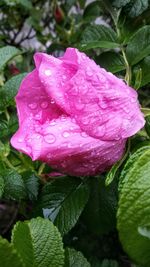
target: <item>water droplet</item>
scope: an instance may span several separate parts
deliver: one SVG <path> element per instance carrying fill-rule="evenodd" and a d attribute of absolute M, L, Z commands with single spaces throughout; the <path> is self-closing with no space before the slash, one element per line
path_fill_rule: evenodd
<path fill-rule="evenodd" d="M 41 106 L 42 109 L 46 109 L 48 106 L 48 102 L 47 101 L 43 101 L 40 106 Z"/>
<path fill-rule="evenodd" d="M 99 137 L 103 137 L 105 135 L 106 129 L 104 125 L 100 126 L 98 126 L 95 130 L 95 134 Z"/>
<path fill-rule="evenodd" d="M 66 80 L 67 78 L 66 74 L 65 76 L 64 74 L 62 77 L 63 80 Z"/>
<path fill-rule="evenodd" d="M 88 77 L 89 75 L 89 77 L 93 76 L 93 73 L 91 69 L 89 68 L 87 68 L 86 73 Z"/>
<path fill-rule="evenodd" d="M 37 103 L 33 102 L 35 103 L 29 103 L 28 106 L 30 109 L 35 110 L 37 107 Z"/>
<path fill-rule="evenodd" d="M 62 115 L 60 119 L 62 120 L 60 121 L 66 121 L 67 117 L 66 115 Z"/>
<path fill-rule="evenodd" d="M 49 125 L 52 126 L 56 125 L 56 121 L 54 120 L 52 121 L 51 121 Z"/>
<path fill-rule="evenodd" d="M 84 109 L 85 108 L 85 104 L 80 101 L 79 102 L 75 102 L 75 106 L 76 110 L 80 111 Z"/>
<path fill-rule="evenodd" d="M 51 76 L 52 74 L 51 70 L 47 69 L 46 71 L 45 69 L 45 75 L 47 76 Z"/>
<path fill-rule="evenodd" d="M 129 107 L 124 106 L 123 109 L 126 113 L 130 113 L 130 111 Z"/>
<path fill-rule="evenodd" d="M 52 154 L 50 153 L 48 153 L 47 156 L 48 159 L 52 158 Z"/>
<path fill-rule="evenodd" d="M 97 76 L 99 80 L 101 83 L 105 83 L 106 81 L 106 79 L 104 75 L 102 74 L 98 74 Z"/>
<path fill-rule="evenodd" d="M 62 135 L 63 135 L 63 137 L 67 138 L 68 136 L 69 138 L 70 134 L 68 131 L 64 131 Z"/>
<path fill-rule="evenodd" d="M 47 136 L 46 134 L 44 138 L 45 142 L 46 142 L 50 144 L 54 143 L 56 141 L 56 137 L 52 134 L 47 134 Z"/>
<path fill-rule="evenodd" d="M 81 136 L 85 138 L 89 137 L 88 136 L 85 132 L 81 132 Z"/>
<path fill-rule="evenodd" d="M 108 105 L 107 104 L 105 101 L 101 101 L 100 104 L 99 104 L 102 109 L 106 109 Z"/>
<path fill-rule="evenodd" d="M 53 100 L 52 98 L 50 102 L 52 103 L 50 104 L 52 104 L 56 103 L 55 102 L 54 98 Z"/>
<path fill-rule="evenodd" d="M 81 123 L 84 125 L 88 125 L 90 122 L 90 118 L 88 117 L 84 117 L 81 119 Z"/>
<path fill-rule="evenodd" d="M 137 99 L 135 98 L 131 98 L 131 103 L 133 103 L 137 102 Z"/>
<path fill-rule="evenodd" d="M 23 141 L 23 138 L 19 138 L 18 141 L 20 143 L 24 142 Z"/>

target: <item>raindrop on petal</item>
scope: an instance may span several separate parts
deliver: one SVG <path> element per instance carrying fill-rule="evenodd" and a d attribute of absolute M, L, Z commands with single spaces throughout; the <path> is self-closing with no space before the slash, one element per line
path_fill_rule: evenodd
<path fill-rule="evenodd" d="M 30 109 L 35 110 L 37 107 L 37 103 L 29 103 L 28 106 Z"/>
<path fill-rule="evenodd" d="M 56 141 L 56 137 L 52 134 L 48 134 L 44 136 L 44 138 L 45 142 L 51 144 L 55 142 Z"/>
<path fill-rule="evenodd" d="M 43 101 L 41 104 L 41 108 L 44 109 L 46 109 L 48 106 L 48 102 L 47 101 Z"/>
<path fill-rule="evenodd" d="M 64 131 L 62 135 L 63 135 L 63 137 L 67 138 L 68 136 L 69 138 L 70 134 L 68 131 Z"/>
<path fill-rule="evenodd" d="M 52 74 L 51 70 L 47 69 L 46 71 L 45 69 L 45 75 L 47 76 L 51 76 Z"/>

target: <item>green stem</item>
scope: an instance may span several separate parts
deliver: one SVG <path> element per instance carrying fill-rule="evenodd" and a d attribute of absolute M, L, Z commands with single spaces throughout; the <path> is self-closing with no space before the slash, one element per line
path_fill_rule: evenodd
<path fill-rule="evenodd" d="M 6 165 L 10 168 L 14 170 L 16 170 L 16 169 L 11 163 L 8 159 L 8 158 L 5 157 L 3 160 Z"/>
<path fill-rule="evenodd" d="M 125 64 L 126 68 L 126 71 L 125 80 L 128 85 L 130 85 L 132 74 L 131 73 L 131 69 L 126 56 L 123 46 L 121 49 Z"/>
<path fill-rule="evenodd" d="M 7 120 L 9 123 L 10 117 L 9 113 L 7 109 L 6 108 L 4 112 Z"/>
<path fill-rule="evenodd" d="M 41 175 L 45 167 L 45 163 L 42 163 L 39 168 L 38 173 L 38 175 Z"/>

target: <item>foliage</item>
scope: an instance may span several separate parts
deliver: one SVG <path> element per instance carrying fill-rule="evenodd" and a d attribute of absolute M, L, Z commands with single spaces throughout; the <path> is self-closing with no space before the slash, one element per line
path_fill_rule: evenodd
<path fill-rule="evenodd" d="M 150 1 L 146 0 L 103 0 L 88 2 L 84 0 L 62 0 L 58 1 L 38 0 L 1 0 L 0 5 L 0 131 L 0 232 L 0 264 L 5 267 L 12 266 L 18 267 L 43 266 L 55 267 L 60 266 L 68 267 L 72 266 L 99 267 L 150 267 L 150 203 L 149 199 L 150 191 L 150 94 L 149 90 L 150 80 L 149 68 L 150 64 Z M 96 177 L 81 178 L 65 176 L 56 177 L 51 175 L 52 169 L 38 161 L 33 162 L 25 155 L 14 150 L 10 144 L 10 138 L 18 127 L 18 123 L 14 98 L 24 76 L 33 69 L 32 56 L 37 49 L 60 57 L 68 46 L 76 47 L 94 59 L 97 64 L 123 79 L 137 90 L 141 106 L 146 118 L 145 128 L 129 140 L 126 149 L 123 159 L 115 164 L 109 171 Z"/>

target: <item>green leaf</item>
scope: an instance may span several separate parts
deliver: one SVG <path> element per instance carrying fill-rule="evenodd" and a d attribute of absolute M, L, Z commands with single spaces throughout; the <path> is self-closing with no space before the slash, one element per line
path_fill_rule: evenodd
<path fill-rule="evenodd" d="M 4 180 L 2 176 L 0 176 L 0 198 L 2 197 L 4 190 L 4 185 L 5 187 L 4 183 Z"/>
<path fill-rule="evenodd" d="M 27 193 L 28 196 L 30 200 L 35 201 L 33 200 L 37 200 L 38 193 L 39 189 L 39 177 L 35 175 L 36 174 L 29 172 L 27 172 L 23 174 L 23 177 Z"/>
<path fill-rule="evenodd" d="M 128 15 L 128 16 L 132 17 L 136 17 L 143 13 L 143 11 L 145 11 L 148 7 L 148 0 L 131 0 L 129 4 L 126 7 L 126 12 Z"/>
<path fill-rule="evenodd" d="M 131 1 L 132 0 L 113 0 L 113 4 L 112 2 L 113 6 L 114 6 L 118 8 L 122 8 L 123 7 Z"/>
<path fill-rule="evenodd" d="M 4 110 L 6 107 L 10 105 L 10 103 L 16 95 L 19 87 L 22 80 L 26 75 L 28 73 L 22 73 L 24 74 L 20 74 L 13 77 L 9 80 L 8 80 L 0 91 L 0 110 Z"/>
<path fill-rule="evenodd" d="M 83 255 L 82 253 L 73 249 L 67 248 L 65 251 L 66 260 L 65 267 L 89 267 L 91 266 L 89 262 L 87 260 Z"/>
<path fill-rule="evenodd" d="M 115 43 L 107 41 L 93 41 L 93 42 L 85 44 L 85 43 L 80 45 L 80 50 L 85 51 L 91 49 L 102 48 L 111 49 L 118 48 L 119 46 L 119 44 L 117 43 Z"/>
<path fill-rule="evenodd" d="M 150 83 L 150 77 L 149 73 L 150 65 L 150 56 L 149 56 L 145 58 L 144 59 L 144 60 L 140 62 L 141 63 L 137 66 L 141 69 L 142 73 L 141 85 L 140 85 L 141 87 L 146 85 L 146 84 Z"/>
<path fill-rule="evenodd" d="M 24 182 L 20 174 L 19 174 L 14 170 L 8 170 L 3 177 L 5 184 L 5 188 L 4 193 L 5 197 L 9 199 L 9 198 L 17 200 L 24 199 L 26 196 L 26 190 Z"/>
<path fill-rule="evenodd" d="M 22 259 L 24 263 L 25 267 L 30 267 L 34 266 L 39 267 L 59 267 L 64 266 L 64 253 L 62 240 L 60 234 L 55 226 L 49 220 L 38 217 L 29 221 L 23 222 L 18 222 L 15 226 L 12 233 L 12 242 L 15 248 Z"/>
<path fill-rule="evenodd" d="M 10 267 L 8 266 L 15 267 L 24 267 L 24 265 L 23 265 L 21 260 L 19 256 L 14 248 L 7 240 L 0 237 L 0 266 L 3 267 Z"/>
<path fill-rule="evenodd" d="M 6 63 L 12 59 L 14 57 L 22 53 L 20 50 L 12 46 L 7 46 L 0 48 L 0 70 L 4 67 Z"/>
<path fill-rule="evenodd" d="M 143 227 L 139 227 L 138 230 L 139 234 L 150 239 L 150 226 L 147 227 L 147 226 Z"/>
<path fill-rule="evenodd" d="M 88 26 L 84 31 L 82 35 L 81 43 L 80 48 L 81 50 L 85 50 L 93 48 L 109 48 L 109 49 L 118 47 L 120 46 L 117 42 L 117 36 L 115 32 L 110 28 L 103 25 L 91 25 L 93 26 Z"/>
<path fill-rule="evenodd" d="M 121 160 L 119 160 L 116 164 L 115 163 L 107 174 L 106 176 L 105 183 L 106 186 L 110 185 L 112 181 L 113 181 L 118 170 L 126 159 L 129 153 L 130 149 L 130 140 L 128 140 L 127 148 L 125 153 Z"/>
<path fill-rule="evenodd" d="M 61 233 L 64 234 L 68 232 L 76 223 L 84 208 L 88 200 L 89 194 L 88 186 L 81 180 L 76 178 L 68 177 L 64 177 L 60 178 L 57 178 L 54 182 L 46 184 L 42 192 L 41 199 L 39 202 L 39 208 L 43 209 L 44 216 L 49 219 L 53 221 L 58 228 Z"/>
<path fill-rule="evenodd" d="M 146 151 L 150 148 L 150 146 L 148 145 L 144 145 L 146 146 L 143 146 L 136 150 L 136 152 L 131 155 L 127 161 L 120 175 L 119 182 L 119 190 L 121 190 L 123 186 L 126 181 L 126 177 L 127 173 L 140 156 Z"/>
<path fill-rule="evenodd" d="M 117 262 L 113 260 L 109 260 L 105 259 L 104 261 L 103 259 L 102 265 L 101 263 L 100 267 L 119 267 L 118 263 Z"/>
<path fill-rule="evenodd" d="M 150 109 L 148 108 L 141 108 L 141 110 L 146 118 L 148 116 L 150 115 Z"/>
<path fill-rule="evenodd" d="M 150 136 L 150 112 L 149 112 L 149 115 L 145 119 L 146 120 L 145 129 L 149 137 Z M 150 110 L 149 110 L 150 111 Z"/>
<path fill-rule="evenodd" d="M 101 11 L 102 11 L 100 6 L 100 2 L 99 1 L 95 1 L 87 5 L 84 11 L 83 15 L 83 19 L 87 21 L 90 21 L 94 19 L 99 16 L 100 16 Z"/>
<path fill-rule="evenodd" d="M 105 52 L 100 55 L 96 60 L 97 63 L 101 65 L 100 66 L 113 73 L 115 73 L 125 69 L 127 67 L 125 67 L 123 58 L 120 54 L 115 52 L 112 52 L 108 51 L 110 52 Z"/>
<path fill-rule="evenodd" d="M 92 179 L 89 186 L 91 191 L 90 192 L 90 197 L 83 214 L 83 216 L 85 223 L 90 230 L 98 235 L 105 234 L 114 229 L 116 224 L 116 218 L 117 196 L 117 188 L 116 183 L 115 181 L 111 183 L 112 184 L 106 187 L 105 184 L 105 179 L 102 177 L 98 177 Z"/>
<path fill-rule="evenodd" d="M 150 226 L 150 197 L 149 199 L 150 191 L 150 181 L 149 177 L 150 169 L 150 148 L 148 147 L 144 149 L 140 149 L 131 156 L 126 164 L 125 169 L 123 173 L 124 180 L 121 188 L 120 195 L 118 212 L 117 216 L 118 220 L 118 227 L 120 239 L 124 249 L 133 260 L 144 267 L 150 267 L 150 239 L 139 233 L 139 229 Z"/>
<path fill-rule="evenodd" d="M 141 28 L 130 38 L 130 41 L 126 49 L 127 59 L 128 57 L 128 62 L 132 65 L 136 64 L 137 63 L 150 54 L 150 27 L 149 25 Z"/>

